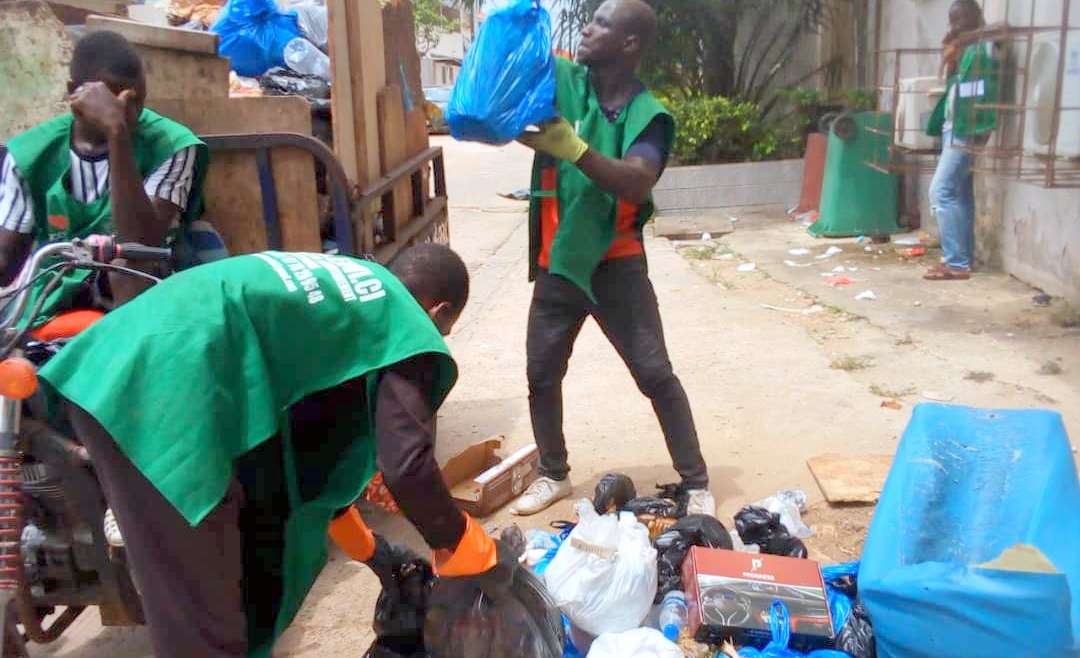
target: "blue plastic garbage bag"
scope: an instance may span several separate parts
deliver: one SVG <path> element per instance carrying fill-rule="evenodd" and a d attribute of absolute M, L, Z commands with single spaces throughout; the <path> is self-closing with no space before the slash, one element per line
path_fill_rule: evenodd
<path fill-rule="evenodd" d="M 826 588 L 826 592 L 834 631 L 838 634 L 847 621 L 851 613 L 853 602 L 852 598 L 855 581 L 857 577 L 859 566 L 858 560 L 821 567 L 821 572 Z"/>
<path fill-rule="evenodd" d="M 1004 656 L 1063 657 L 1080 655 L 1076 641 L 1080 631 L 1080 489 L 1068 439 L 1059 413 L 1034 410 L 989 410 L 934 404 L 917 405 L 898 449 L 865 543 L 858 579 L 859 596 L 870 614 L 880 658 L 994 658 Z M 1037 547 L 1061 574 L 1027 573 L 980 567 L 1017 543 Z"/>
<path fill-rule="evenodd" d="M 788 648 L 791 632 L 791 625 L 790 614 L 785 604 L 779 600 L 774 600 L 770 610 L 770 623 L 771 641 L 761 650 L 751 647 L 744 647 L 738 650 L 738 655 L 742 658 L 850 658 L 847 653 L 827 649 L 814 651 L 807 654 Z"/>
<path fill-rule="evenodd" d="M 550 14 L 536 0 L 512 0 L 510 4 L 489 15 L 483 24 L 475 42 L 467 54 L 447 108 L 446 119 L 453 137 L 459 140 L 503 144 L 518 138 L 529 125 L 537 124 L 555 117 L 555 68 Z"/>
<path fill-rule="evenodd" d="M 285 66 L 283 55 L 285 45 L 301 34 L 295 13 L 281 13 L 273 0 L 229 0 L 210 30 L 220 35 L 219 54 L 230 59 L 231 67 L 237 74 L 250 77 L 260 76 L 274 66 Z"/>

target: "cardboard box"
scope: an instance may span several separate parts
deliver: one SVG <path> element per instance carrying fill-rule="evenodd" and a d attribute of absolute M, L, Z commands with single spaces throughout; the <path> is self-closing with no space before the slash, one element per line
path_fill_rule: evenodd
<path fill-rule="evenodd" d="M 716 643 L 729 638 L 739 645 L 764 646 L 770 639 L 770 610 L 774 600 L 782 600 L 788 608 L 792 625 L 791 648 L 802 651 L 831 647 L 833 643 L 832 623 L 819 563 L 809 560 L 697 547 L 692 547 L 683 565 L 683 580 L 689 611 L 689 630 L 699 642 Z"/>
<path fill-rule="evenodd" d="M 502 445 L 503 437 L 496 437 L 471 446 L 448 461 L 441 469 L 446 483 L 453 497 L 463 510 L 475 517 L 487 516 L 516 498 L 538 477 L 539 455 L 535 443 L 524 447 L 504 459 L 497 454 Z"/>

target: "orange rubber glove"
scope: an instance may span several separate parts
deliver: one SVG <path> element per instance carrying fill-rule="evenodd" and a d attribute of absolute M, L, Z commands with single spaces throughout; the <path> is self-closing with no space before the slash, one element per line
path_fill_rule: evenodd
<path fill-rule="evenodd" d="M 351 558 L 365 563 L 372 558 L 375 553 L 376 545 L 374 534 L 364 521 L 355 507 L 350 506 L 347 512 L 332 521 L 329 527 L 329 535 L 338 546 Z"/>
<path fill-rule="evenodd" d="M 465 513 L 466 529 L 455 551 L 444 549 L 434 551 L 433 566 L 437 575 L 441 577 L 463 577 L 479 575 L 494 569 L 498 563 L 498 550 L 495 542 L 471 516 Z"/>

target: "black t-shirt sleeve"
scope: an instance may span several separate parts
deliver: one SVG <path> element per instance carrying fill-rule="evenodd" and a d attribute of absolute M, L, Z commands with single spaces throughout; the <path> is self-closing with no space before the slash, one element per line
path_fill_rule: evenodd
<path fill-rule="evenodd" d="M 379 382 L 376 409 L 377 460 L 389 490 L 405 515 L 417 528 L 432 549 L 455 549 L 465 531 L 465 520 L 446 487 L 435 458 L 434 448 L 435 432 L 435 411 L 431 405 L 431 391 L 438 373 L 437 358 L 432 355 L 422 355 L 398 364 L 383 373 Z"/>
<path fill-rule="evenodd" d="M 669 145 L 667 141 L 667 133 L 663 117 L 656 116 L 626 152 L 624 157 L 639 157 L 655 164 L 658 168 L 659 174 L 662 174 L 667 165 L 669 157 Z"/>

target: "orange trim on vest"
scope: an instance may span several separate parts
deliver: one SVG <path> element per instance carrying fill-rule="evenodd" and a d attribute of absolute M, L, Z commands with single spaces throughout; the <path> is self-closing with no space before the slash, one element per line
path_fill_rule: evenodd
<path fill-rule="evenodd" d="M 538 258 L 538 266 L 545 269 L 549 268 L 551 247 L 559 225 L 559 212 L 558 199 L 554 195 L 557 191 L 557 169 L 553 167 L 543 168 L 541 175 L 541 191 L 552 195 L 540 198 L 541 248 Z M 640 255 L 644 253 L 643 245 L 640 239 L 637 227 L 640 206 L 620 199 L 617 208 L 615 237 L 608 251 L 604 256 L 604 260 Z"/>
<path fill-rule="evenodd" d="M 94 310 L 79 310 L 60 314 L 52 320 L 32 331 L 31 334 L 35 339 L 44 341 L 71 338 L 77 335 L 105 316 L 103 312 Z"/>

